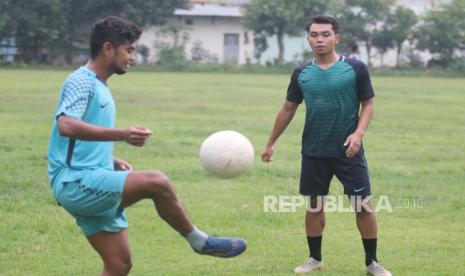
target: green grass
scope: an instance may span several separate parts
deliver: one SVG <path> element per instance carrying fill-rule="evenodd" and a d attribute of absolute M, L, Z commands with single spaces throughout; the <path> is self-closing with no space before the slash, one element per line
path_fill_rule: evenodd
<path fill-rule="evenodd" d="M 243 236 L 249 241 L 249 250 L 237 259 L 224 260 L 194 255 L 186 242 L 155 214 L 150 201 L 141 202 L 127 209 L 134 267 L 131 275 L 291 275 L 294 267 L 306 259 L 307 251 L 303 222 L 303 207 L 292 213 L 264 213 L 263 208 L 263 195 L 296 195 L 298 191 L 300 144 L 304 107 L 299 108 L 298 114 L 278 143 L 273 163 L 267 165 L 260 162 L 258 156 L 267 138 L 275 116 L 283 101 L 289 78 L 284 75 L 246 75 L 133 72 L 123 76 L 113 76 L 110 85 L 118 106 L 117 125 L 121 127 L 141 124 L 153 130 L 154 135 L 146 147 L 139 149 L 120 142 L 116 147 L 117 155 L 131 162 L 136 169 L 161 168 L 173 181 L 180 197 L 197 226 L 212 234 Z M 379 258 L 395 275 L 463 275 L 465 255 L 465 190 L 463 186 L 465 175 L 465 83 L 464 79 L 388 77 L 377 77 L 372 80 L 377 94 L 375 117 L 364 141 L 371 173 L 374 196 L 387 195 L 395 211 L 378 213 L 379 225 Z M 46 174 L 48 140 L 59 88 L 69 72 L 46 70 L 0 70 L 0 188 L 0 275 L 95 275 L 101 270 L 101 262 L 69 215 L 52 198 Z M 254 169 L 239 178 L 224 181 L 206 175 L 198 159 L 200 143 L 210 134 L 221 129 L 233 129 L 245 134 L 255 146 L 256 155 Z M 364 275 L 363 251 L 353 213 L 328 213 L 324 236 L 323 253 L 327 268 L 317 275 Z M 422 201 L 424 208 L 399 208 L 398 200 Z M 340 195 L 344 189 L 335 180 L 331 187 L 331 194 Z"/>

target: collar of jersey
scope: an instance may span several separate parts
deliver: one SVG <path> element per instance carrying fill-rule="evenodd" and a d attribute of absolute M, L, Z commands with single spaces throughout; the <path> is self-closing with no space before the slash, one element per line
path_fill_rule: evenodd
<path fill-rule="evenodd" d="M 107 86 L 107 84 L 97 76 L 97 74 L 89 68 L 85 66 L 80 67 L 88 74 L 100 81 L 100 82 L 106 86 Z"/>
<path fill-rule="evenodd" d="M 92 71 L 92 70 L 85 66 L 80 67 L 83 68 L 81 69 L 85 71 L 85 72 L 93 77 L 96 77 L 96 73 Z"/>
<path fill-rule="evenodd" d="M 345 60 L 345 56 L 341 55 L 340 56 L 340 57 L 338 61 L 337 61 L 329 67 L 328 68 L 324 68 L 324 69 L 319 66 L 316 62 L 316 58 L 313 59 L 311 64 L 316 66 L 321 70 L 326 71 L 334 67 L 337 63 L 342 61 L 343 63 Z"/>

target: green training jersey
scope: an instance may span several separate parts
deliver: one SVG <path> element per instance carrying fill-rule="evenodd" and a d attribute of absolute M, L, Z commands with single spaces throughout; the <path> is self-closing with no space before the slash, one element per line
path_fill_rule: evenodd
<path fill-rule="evenodd" d="M 313 157 L 344 157 L 346 149 L 343 145 L 348 136 L 356 130 L 358 123 L 360 102 L 371 99 L 374 95 L 369 74 L 367 68 L 363 62 L 341 56 L 340 60 L 327 69 L 323 69 L 313 61 L 297 68 L 293 71 L 287 93 L 287 100 L 301 104 L 304 100 L 306 107 L 306 115 L 305 124 L 302 136 L 302 155 Z M 359 150 L 363 151 L 363 147 Z"/>

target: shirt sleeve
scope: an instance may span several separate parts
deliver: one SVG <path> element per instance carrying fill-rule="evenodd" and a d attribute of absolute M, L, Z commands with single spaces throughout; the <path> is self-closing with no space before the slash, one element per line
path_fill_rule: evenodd
<path fill-rule="evenodd" d="M 68 80 L 64 85 L 62 89 L 62 93 L 61 102 L 56 114 L 55 114 L 57 119 L 60 115 L 65 115 L 73 117 L 77 119 L 82 119 L 94 94 L 93 86 L 91 82 L 87 80 L 83 81 L 76 81 Z"/>
<path fill-rule="evenodd" d="M 370 78 L 368 70 L 365 64 L 361 62 L 360 61 L 359 70 L 358 69 L 357 72 L 356 82 L 357 90 L 357 96 L 360 101 L 365 101 L 370 99 L 374 97 L 375 96 Z"/>
<path fill-rule="evenodd" d="M 295 69 L 291 77 L 287 92 L 287 97 L 285 98 L 289 101 L 294 102 L 299 104 L 302 103 L 303 99 L 303 95 L 298 83 L 298 77 L 301 71 L 302 70 L 296 69 Z"/>

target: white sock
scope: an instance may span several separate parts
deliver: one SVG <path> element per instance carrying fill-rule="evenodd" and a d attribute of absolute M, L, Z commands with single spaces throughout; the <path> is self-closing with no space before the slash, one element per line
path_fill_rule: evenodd
<path fill-rule="evenodd" d="M 208 235 L 200 230 L 195 226 L 194 225 L 194 229 L 189 233 L 185 236 L 185 237 L 193 248 L 197 250 L 201 250 L 205 244 L 208 238 Z"/>

